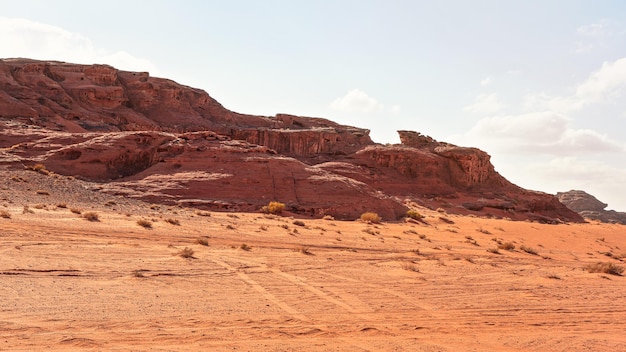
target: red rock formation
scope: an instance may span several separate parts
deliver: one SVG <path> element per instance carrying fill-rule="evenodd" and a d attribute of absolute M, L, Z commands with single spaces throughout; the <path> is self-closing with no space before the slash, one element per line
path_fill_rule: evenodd
<path fill-rule="evenodd" d="M 283 201 L 295 212 L 316 216 L 328 214 L 345 219 L 357 218 L 364 211 L 375 211 L 389 220 L 401 217 L 406 210 L 405 201 L 432 207 L 444 206 L 450 212 L 485 214 L 521 219 L 581 221 L 580 217 L 559 203 L 554 196 L 524 190 L 508 182 L 493 169 L 489 155 L 475 148 L 463 148 L 439 142 L 415 132 L 399 131 L 402 145 L 390 146 L 375 145 L 370 139 L 368 130 L 338 124 L 329 120 L 282 114 L 270 117 L 239 114 L 226 109 L 204 91 L 181 85 L 166 79 L 150 77 L 148 73 L 120 71 L 107 65 L 81 65 L 20 59 L 0 60 L 0 141 L 0 161 L 11 165 L 43 163 L 52 171 L 100 182 L 103 190 L 159 202 L 184 204 L 223 210 L 255 210 L 273 200 Z"/>

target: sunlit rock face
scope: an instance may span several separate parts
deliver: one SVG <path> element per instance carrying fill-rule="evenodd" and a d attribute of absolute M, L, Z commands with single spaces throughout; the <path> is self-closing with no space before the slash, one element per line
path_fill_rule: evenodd
<path fill-rule="evenodd" d="M 102 183 L 101 190 L 157 202 L 220 210 L 255 211 L 270 201 L 283 201 L 291 212 L 313 216 L 331 215 L 341 219 L 353 219 L 367 211 L 377 212 L 386 220 L 400 219 L 410 206 L 444 207 L 446 212 L 504 217 L 516 220 L 529 219 L 547 222 L 582 221 L 580 216 L 563 205 L 552 195 L 524 190 L 510 183 L 495 171 L 488 154 L 478 149 L 454 146 L 411 131 L 399 131 L 402 143 L 398 145 L 380 145 L 372 142 L 367 129 L 341 125 L 327 119 L 283 114 L 260 116 L 241 114 L 228 110 L 204 91 L 161 78 L 152 77 L 146 72 L 121 71 L 106 65 L 85 65 L 25 59 L 0 59 L 0 149 L 0 162 L 11 167 L 21 167 L 41 163 L 55 173 L 74 176 Z"/>

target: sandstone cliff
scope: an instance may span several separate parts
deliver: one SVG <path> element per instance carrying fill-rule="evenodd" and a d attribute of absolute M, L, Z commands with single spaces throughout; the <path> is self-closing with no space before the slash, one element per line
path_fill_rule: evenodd
<path fill-rule="evenodd" d="M 545 221 L 582 221 L 579 216 L 562 205 L 554 196 L 522 189 L 510 183 L 495 171 L 488 154 L 475 148 L 466 148 L 436 141 L 416 132 L 400 131 L 401 145 L 385 146 L 372 143 L 367 129 L 341 125 L 326 119 L 280 114 L 271 117 L 240 114 L 228 110 L 205 92 L 141 72 L 120 71 L 107 65 L 82 65 L 21 59 L 7 59 L 0 62 L 0 162 L 15 166 L 41 163 L 56 173 L 75 176 L 102 183 L 101 190 L 157 202 L 174 203 L 214 209 L 254 211 L 271 200 L 285 201 L 292 212 L 314 216 L 331 215 L 344 219 L 353 219 L 365 211 L 376 211 L 388 220 L 400 218 L 411 203 L 435 208 L 444 207 L 446 211 Z"/>

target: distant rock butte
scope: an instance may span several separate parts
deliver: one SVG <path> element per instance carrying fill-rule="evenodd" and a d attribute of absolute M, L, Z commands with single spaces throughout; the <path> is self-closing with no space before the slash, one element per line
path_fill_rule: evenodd
<path fill-rule="evenodd" d="M 181 85 L 166 79 L 150 77 L 148 73 L 120 71 L 107 65 L 83 65 L 25 59 L 4 59 L 0 64 L 0 162 L 11 167 L 41 163 L 58 174 L 74 176 L 101 183 L 100 190 L 154 202 L 228 211 L 255 211 L 272 200 L 284 202 L 293 213 L 311 216 L 331 215 L 339 219 L 354 219 L 366 211 L 375 211 L 388 220 L 400 219 L 410 206 L 418 205 L 444 209 L 450 213 L 490 215 L 520 220 L 529 219 L 545 222 L 582 221 L 581 217 L 549 194 L 525 190 L 510 183 L 495 171 L 488 154 L 475 148 L 466 148 L 440 142 L 416 132 L 399 131 L 402 144 L 382 145 L 372 142 L 367 129 L 341 125 L 326 119 L 280 114 L 272 117 L 240 114 L 226 109 L 204 91 Z"/>
<path fill-rule="evenodd" d="M 558 192 L 556 195 L 560 202 L 567 206 L 571 210 L 575 211 L 584 218 L 610 223 L 626 224 L 626 212 L 619 212 L 612 210 L 605 210 L 608 204 L 601 202 L 595 197 L 581 190 L 572 190 L 565 192 Z"/>

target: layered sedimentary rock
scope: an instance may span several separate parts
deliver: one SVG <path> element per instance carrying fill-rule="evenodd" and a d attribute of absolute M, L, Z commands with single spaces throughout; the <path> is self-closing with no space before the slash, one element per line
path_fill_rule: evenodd
<path fill-rule="evenodd" d="M 410 204 L 445 208 L 448 212 L 469 213 L 546 221 L 581 221 L 580 217 L 548 194 L 524 190 L 510 183 L 495 171 L 488 154 L 475 148 L 464 148 L 440 142 L 416 132 L 399 131 L 402 144 L 389 146 L 372 143 L 367 129 L 341 125 L 326 119 L 291 115 L 259 116 L 235 113 L 225 108 L 205 92 L 166 79 L 151 77 L 148 73 L 121 71 L 106 65 L 81 65 L 20 59 L 0 60 L 0 161 L 13 166 L 41 163 L 56 173 L 75 176 L 102 183 L 102 190 L 159 202 L 183 204 L 211 209 L 252 211 L 272 200 L 284 201 L 293 212 L 315 216 L 328 214 L 345 219 L 355 218 L 364 211 L 375 211 L 388 220 L 400 218 Z"/>
<path fill-rule="evenodd" d="M 626 213 L 612 210 L 606 210 L 607 204 L 600 201 L 595 197 L 581 190 L 572 190 L 565 192 L 558 192 L 556 195 L 560 202 L 566 205 L 570 209 L 576 212 L 585 218 L 602 221 L 602 222 L 626 224 Z"/>

